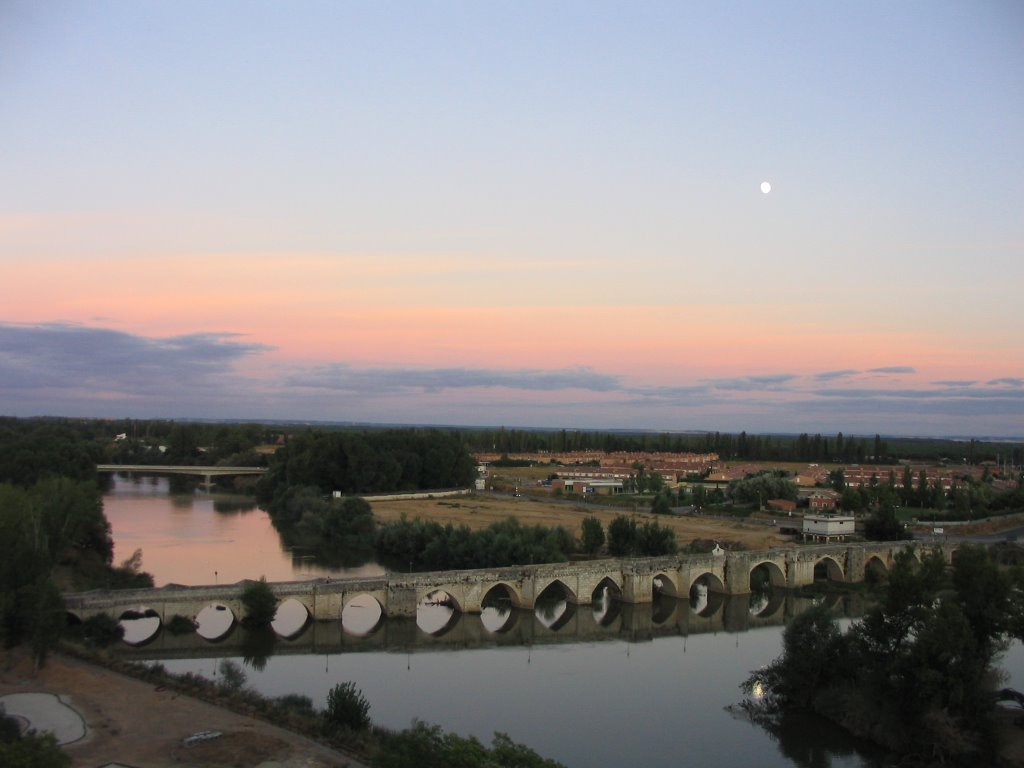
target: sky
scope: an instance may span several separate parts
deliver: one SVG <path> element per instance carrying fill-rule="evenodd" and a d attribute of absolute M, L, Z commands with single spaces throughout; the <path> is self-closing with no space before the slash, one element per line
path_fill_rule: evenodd
<path fill-rule="evenodd" d="M 1021 437 L 1024 425 L 1024 5 L 1011 0 L 873 2 L 256 2 L 0 1 L 0 414 L 193 419 L 276 419 L 532 427 Z"/>

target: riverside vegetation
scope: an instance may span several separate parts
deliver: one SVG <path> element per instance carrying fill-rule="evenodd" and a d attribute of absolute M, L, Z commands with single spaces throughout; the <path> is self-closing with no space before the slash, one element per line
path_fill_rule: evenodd
<path fill-rule="evenodd" d="M 97 445 L 79 431 L 46 421 L 0 426 L 0 642 L 8 648 L 27 643 L 38 667 L 60 642 L 65 651 L 147 679 L 158 680 L 174 689 L 275 722 L 363 755 L 375 766 L 394 768 L 431 765 L 494 766 L 498 768 L 556 768 L 560 765 L 497 733 L 491 747 L 423 723 L 399 732 L 373 726 L 368 717 L 369 705 L 352 684 L 341 684 L 331 691 L 325 710 L 318 712 L 307 698 L 291 695 L 270 701 L 244 688 L 244 672 L 226 667 L 221 686 L 187 674 L 178 678 L 158 669 L 114 661 L 101 650 L 122 638 L 123 630 L 115 618 L 101 614 L 69 630 L 61 590 L 151 587 L 154 580 L 142 571 L 139 551 L 117 568 L 112 565 L 113 543 L 96 475 Z M 21 734 L 14 721 L 0 712 L 0 763 L 7 768 L 66 768 L 72 761 L 49 734 Z M 244 658 L 258 668 L 272 651 L 274 636 L 268 625 L 275 615 L 277 600 L 263 579 L 248 586 L 243 597 L 243 630 L 249 638 Z M 446 482 L 473 465 L 448 438 L 410 433 L 410 443 L 422 450 L 419 460 L 440 460 L 456 475 L 419 474 L 421 482 Z M 341 516 L 321 518 L 319 534 L 329 538 L 331 530 L 359 528 L 359 518 L 370 510 L 363 499 L 346 498 L 336 506 L 316 507 Z M 170 632 L 188 632 L 196 628 L 188 618 L 174 617 L 167 626 Z M 401 437 L 390 433 L 379 450 L 394 449 Z M 405 453 L 405 470 L 418 464 L 409 451 Z M 382 467 L 395 468 L 378 454 Z"/>
<path fill-rule="evenodd" d="M 927 555 L 919 562 L 909 547 L 898 555 L 878 604 L 843 634 L 823 606 L 799 615 L 784 631 L 782 656 L 765 668 L 752 673 L 743 687 L 753 698 L 747 704 L 755 719 L 774 731 L 801 710 L 815 711 L 850 731 L 895 752 L 907 755 L 913 764 L 997 765 L 999 754 L 995 720 L 999 674 L 994 661 L 1011 639 L 1024 637 L 1024 570 L 999 567 L 985 548 L 963 545 L 956 551 L 952 568 L 946 568 L 941 552 Z"/>

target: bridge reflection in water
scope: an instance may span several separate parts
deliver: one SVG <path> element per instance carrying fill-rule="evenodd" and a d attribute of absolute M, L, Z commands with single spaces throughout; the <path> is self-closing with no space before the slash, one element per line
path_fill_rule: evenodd
<path fill-rule="evenodd" d="M 332 654 L 363 651 L 460 650 L 479 648 L 586 643 L 621 640 L 636 643 L 661 637 L 724 632 L 737 633 L 762 627 L 783 625 L 816 603 L 825 602 L 837 617 L 856 617 L 862 614 L 863 598 L 860 594 L 834 594 L 821 598 L 811 598 L 786 590 L 772 590 L 767 592 L 733 596 L 712 593 L 703 600 L 661 596 L 647 604 L 632 604 L 609 600 L 599 606 L 583 606 L 564 601 L 530 610 L 499 607 L 491 616 L 453 611 L 440 628 L 427 631 L 428 622 L 419 622 L 413 617 L 386 617 L 364 634 L 351 634 L 340 620 L 307 622 L 298 633 L 289 637 L 278 636 L 272 647 L 275 655 L 312 654 Z M 122 644 L 117 655 L 155 660 L 241 656 L 245 653 L 246 632 L 235 625 L 214 643 L 195 633 L 176 635 L 162 628 L 147 642 L 134 646 Z"/>

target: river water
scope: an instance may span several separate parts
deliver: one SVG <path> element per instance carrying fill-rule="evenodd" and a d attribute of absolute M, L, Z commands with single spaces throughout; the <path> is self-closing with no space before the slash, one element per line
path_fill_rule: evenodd
<path fill-rule="evenodd" d="M 121 648 L 131 658 L 160 662 L 172 672 L 192 671 L 215 679 L 225 658 L 243 667 L 248 685 L 266 695 L 305 694 L 320 708 L 333 685 L 352 680 L 371 704 L 370 716 L 376 723 L 401 729 L 417 718 L 487 742 L 497 730 L 572 768 L 643 765 L 652 768 L 675 766 L 877 766 L 881 758 L 817 719 L 775 735 L 726 710 L 743 698 L 739 686 L 749 673 L 779 655 L 784 622 L 801 608 L 799 600 L 777 596 L 772 600 L 672 601 L 634 608 L 608 604 L 574 608 L 557 599 L 533 612 L 490 609 L 482 616 L 459 616 L 443 606 L 424 606 L 416 621 L 361 619 L 358 610 L 346 611 L 343 622 L 319 622 L 301 629 L 301 620 L 276 639 L 248 637 L 243 629 L 227 629 L 216 644 L 194 636 L 175 638 L 165 631 L 141 646 Z M 325 568 L 284 545 L 264 512 L 235 498 L 193 492 L 171 493 L 167 479 L 118 477 L 104 499 L 119 561 L 141 547 L 144 569 L 154 574 L 156 583 L 206 584 L 266 576 L 269 581 L 343 574 L 379 574 L 385 569 L 373 562 L 349 569 Z M 1011 685 L 1024 679 L 1024 654 L 1016 644 L 1004 659 Z M 838 616 L 857 612 L 848 600 L 835 600 Z"/>

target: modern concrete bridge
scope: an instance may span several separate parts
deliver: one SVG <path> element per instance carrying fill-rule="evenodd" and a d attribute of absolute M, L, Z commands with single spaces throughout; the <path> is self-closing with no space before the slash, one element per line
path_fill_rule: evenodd
<path fill-rule="evenodd" d="M 203 484 L 208 487 L 212 484 L 212 478 L 222 476 L 263 475 L 268 469 L 263 467 L 194 466 L 162 465 L 134 465 L 100 464 L 97 467 L 97 472 L 111 472 L 115 473 L 124 472 L 129 472 L 151 474 L 174 474 L 200 476 L 204 478 Z"/>
<path fill-rule="evenodd" d="M 906 543 L 871 542 L 734 552 L 717 555 L 677 555 L 657 558 L 617 559 L 471 570 L 405 574 L 391 573 L 375 578 L 314 579 L 309 581 L 271 583 L 271 588 L 280 601 L 293 599 L 303 606 L 313 621 L 339 621 L 345 608 L 356 596 L 367 595 L 376 601 L 385 617 L 415 617 L 419 604 L 442 593 L 459 613 L 479 614 L 490 600 L 500 600 L 516 608 L 532 610 L 540 596 L 557 589 L 570 604 L 587 605 L 606 592 L 616 601 L 628 604 L 651 603 L 656 592 L 686 598 L 697 584 L 712 594 L 741 595 L 751 592 L 751 575 L 759 569 L 775 588 L 794 589 L 814 583 L 816 577 L 838 582 L 862 582 L 872 570 L 887 572 Z M 178 615 L 193 619 L 208 606 L 220 606 L 239 618 L 243 617 L 242 594 L 248 582 L 227 585 L 188 586 L 170 585 L 157 589 L 90 592 L 66 595 L 67 611 L 80 621 L 104 612 L 118 619 L 128 611 L 158 616 L 163 623 Z M 934 545 L 923 545 L 914 550 L 917 556 Z"/>

